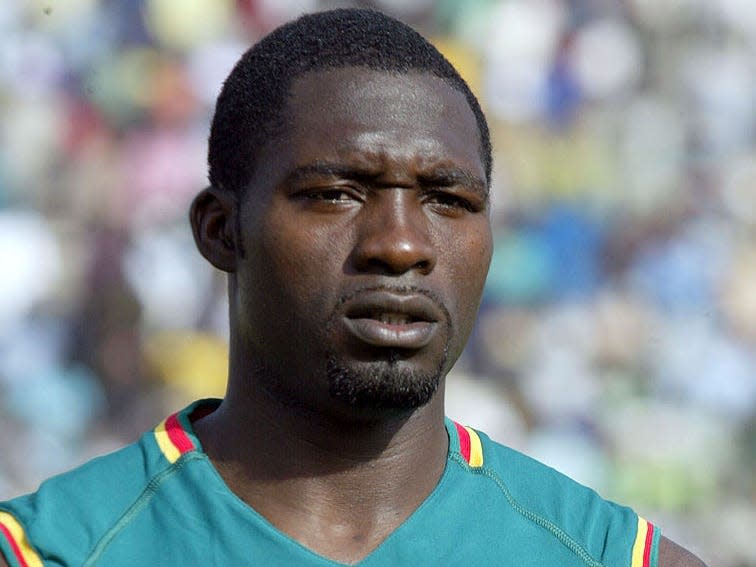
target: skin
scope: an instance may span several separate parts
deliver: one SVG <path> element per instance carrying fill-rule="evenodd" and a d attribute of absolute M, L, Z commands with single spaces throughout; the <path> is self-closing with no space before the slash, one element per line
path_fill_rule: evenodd
<path fill-rule="evenodd" d="M 448 444 L 443 424 L 443 383 L 427 404 L 414 410 L 358 408 L 329 394 L 324 359 L 329 348 L 356 370 L 379 372 L 389 366 L 385 349 L 366 347 L 333 322 L 340 296 L 377 286 L 421 288 L 432 293 L 448 315 L 448 322 L 425 347 L 406 352 L 398 364 L 404 369 L 428 372 L 441 364 L 444 377 L 458 357 L 472 329 L 492 251 L 487 191 L 475 120 L 463 96 L 430 74 L 399 75 L 354 68 L 308 73 L 294 81 L 286 113 L 288 125 L 283 134 L 266 147 L 247 196 L 240 202 L 212 188 L 202 193 L 194 203 L 191 216 L 198 248 L 211 263 L 229 273 L 231 344 L 229 389 L 221 408 L 194 425 L 206 449 L 230 488 L 283 532 L 323 556 L 349 564 L 363 559 L 411 514 L 435 487 L 443 470 Z M 700 567 L 704 563 L 663 536 L 659 564 L 666 567 Z"/>
<path fill-rule="evenodd" d="M 431 75 L 393 75 L 361 68 L 308 73 L 294 82 L 286 114 L 289 126 L 266 148 L 246 196 L 242 200 L 212 188 L 203 191 L 192 205 L 191 220 L 199 250 L 212 264 L 229 274 L 231 349 L 228 393 L 220 408 L 193 424 L 202 444 L 230 489 L 282 531 L 317 553 L 340 562 L 355 563 L 367 556 L 420 505 L 435 487 L 443 471 L 449 442 L 444 428 L 443 383 L 426 404 L 419 408 L 359 407 L 330 393 L 325 359 L 326 352 L 357 373 L 389 377 L 392 371 L 446 374 L 460 354 L 472 328 L 491 255 L 491 237 L 487 197 L 476 122 L 462 94 Z M 400 296 L 418 288 L 431 295 L 440 320 L 422 347 L 399 350 L 364 343 L 345 327 L 341 299 L 378 287 Z M 700 567 L 704 563 L 684 549 L 662 537 L 658 564 L 667 567 Z"/>
<path fill-rule="evenodd" d="M 198 248 L 211 263 L 229 274 L 231 340 L 229 389 L 221 408 L 194 424 L 203 445 L 231 489 L 283 532 L 323 556 L 349 564 L 363 559 L 409 516 L 431 492 L 441 476 L 449 443 L 443 425 L 443 382 L 427 404 L 414 410 L 358 407 L 330 394 L 324 360 L 328 351 L 354 369 L 368 373 L 385 371 L 390 365 L 386 350 L 355 341 L 339 322 L 339 299 L 356 291 L 376 287 L 423 289 L 431 293 L 449 317 L 425 347 L 405 352 L 397 364 L 407 371 L 430 372 L 441 363 L 443 377 L 459 356 L 472 328 L 492 251 L 487 193 L 476 122 L 463 96 L 436 77 L 420 74 L 400 75 L 355 68 L 307 73 L 294 82 L 286 111 L 287 128 L 265 148 L 247 194 L 240 200 L 210 187 L 194 202 L 191 217 Z M 660 565 L 667 567 L 701 567 L 700 559 L 663 537 L 660 546 Z"/>
<path fill-rule="evenodd" d="M 286 114 L 289 123 L 283 134 L 266 148 L 247 195 L 239 202 L 212 188 L 198 197 L 191 216 L 198 246 L 208 260 L 229 273 L 231 336 L 229 389 L 221 408 L 194 424 L 204 446 L 231 489 L 284 532 L 321 555 L 350 564 L 363 558 L 419 506 L 438 482 L 445 463 L 448 441 L 443 422 L 443 386 L 423 407 L 412 409 L 358 407 L 330 393 L 325 359 L 328 351 L 354 371 L 370 374 L 392 369 L 390 349 L 375 347 L 356 339 L 341 322 L 340 299 L 367 289 L 387 289 L 397 297 L 415 289 L 433 298 L 440 322 L 425 346 L 404 351 L 393 366 L 407 372 L 446 374 L 460 354 L 473 325 L 492 251 L 487 192 L 476 123 L 463 95 L 439 79 L 424 75 L 394 75 L 363 69 L 343 69 L 305 74 L 294 82 Z"/>

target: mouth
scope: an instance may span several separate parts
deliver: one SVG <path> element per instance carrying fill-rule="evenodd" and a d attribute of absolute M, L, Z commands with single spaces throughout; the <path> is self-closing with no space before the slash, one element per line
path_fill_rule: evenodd
<path fill-rule="evenodd" d="M 438 330 L 441 316 L 435 303 L 423 295 L 399 295 L 385 292 L 363 294 L 348 303 L 343 321 L 347 331 L 357 341 L 376 347 L 418 350 L 428 345 L 433 339 Z"/>
<path fill-rule="evenodd" d="M 351 317 L 355 319 L 362 319 L 373 320 L 391 326 L 401 326 L 415 323 L 432 322 L 420 317 L 408 313 L 394 312 L 385 312 L 377 309 L 363 316 Z"/>

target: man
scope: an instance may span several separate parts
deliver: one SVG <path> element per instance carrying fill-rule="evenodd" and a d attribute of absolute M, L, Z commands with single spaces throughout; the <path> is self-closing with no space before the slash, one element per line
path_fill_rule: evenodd
<path fill-rule="evenodd" d="M 38 492 L 0 505 L 1 548 L 9 565 L 341 565 L 654 565 L 702 565 L 695 557 L 661 536 L 657 527 L 555 472 L 444 417 L 443 382 L 471 332 L 491 255 L 488 190 L 492 164 L 487 124 L 474 96 L 447 61 L 413 30 L 376 12 L 343 10 L 306 16 L 277 30 L 244 55 L 228 79 L 219 98 L 210 136 L 210 187 L 195 198 L 190 215 L 198 250 L 216 267 L 228 273 L 231 339 L 228 391 L 224 401 L 201 401 L 167 419 L 135 445 L 42 484 Z"/>

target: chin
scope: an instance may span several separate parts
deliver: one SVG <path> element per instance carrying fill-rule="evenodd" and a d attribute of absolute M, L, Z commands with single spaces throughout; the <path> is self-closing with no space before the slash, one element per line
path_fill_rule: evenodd
<path fill-rule="evenodd" d="M 330 394 L 334 398 L 346 403 L 355 409 L 376 410 L 403 412 L 412 411 L 429 403 L 436 393 L 443 377 L 446 359 L 445 355 L 434 369 L 429 371 L 417 368 L 407 361 L 400 358 L 394 351 L 384 360 L 365 362 L 345 362 L 332 355 L 328 357 L 327 374 Z"/>

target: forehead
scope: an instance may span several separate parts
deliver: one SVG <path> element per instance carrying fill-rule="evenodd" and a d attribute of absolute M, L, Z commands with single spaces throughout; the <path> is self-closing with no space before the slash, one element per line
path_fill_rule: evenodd
<path fill-rule="evenodd" d="M 368 159 L 412 156 L 416 160 L 433 162 L 450 160 L 463 161 L 468 168 L 483 176 L 484 172 L 480 151 L 480 135 L 475 117 L 464 95 L 440 78 L 427 73 L 396 73 L 357 67 L 345 67 L 305 73 L 293 81 L 284 111 L 283 141 L 289 151 L 298 149 L 302 154 L 323 153 L 340 154 L 357 153 Z"/>

